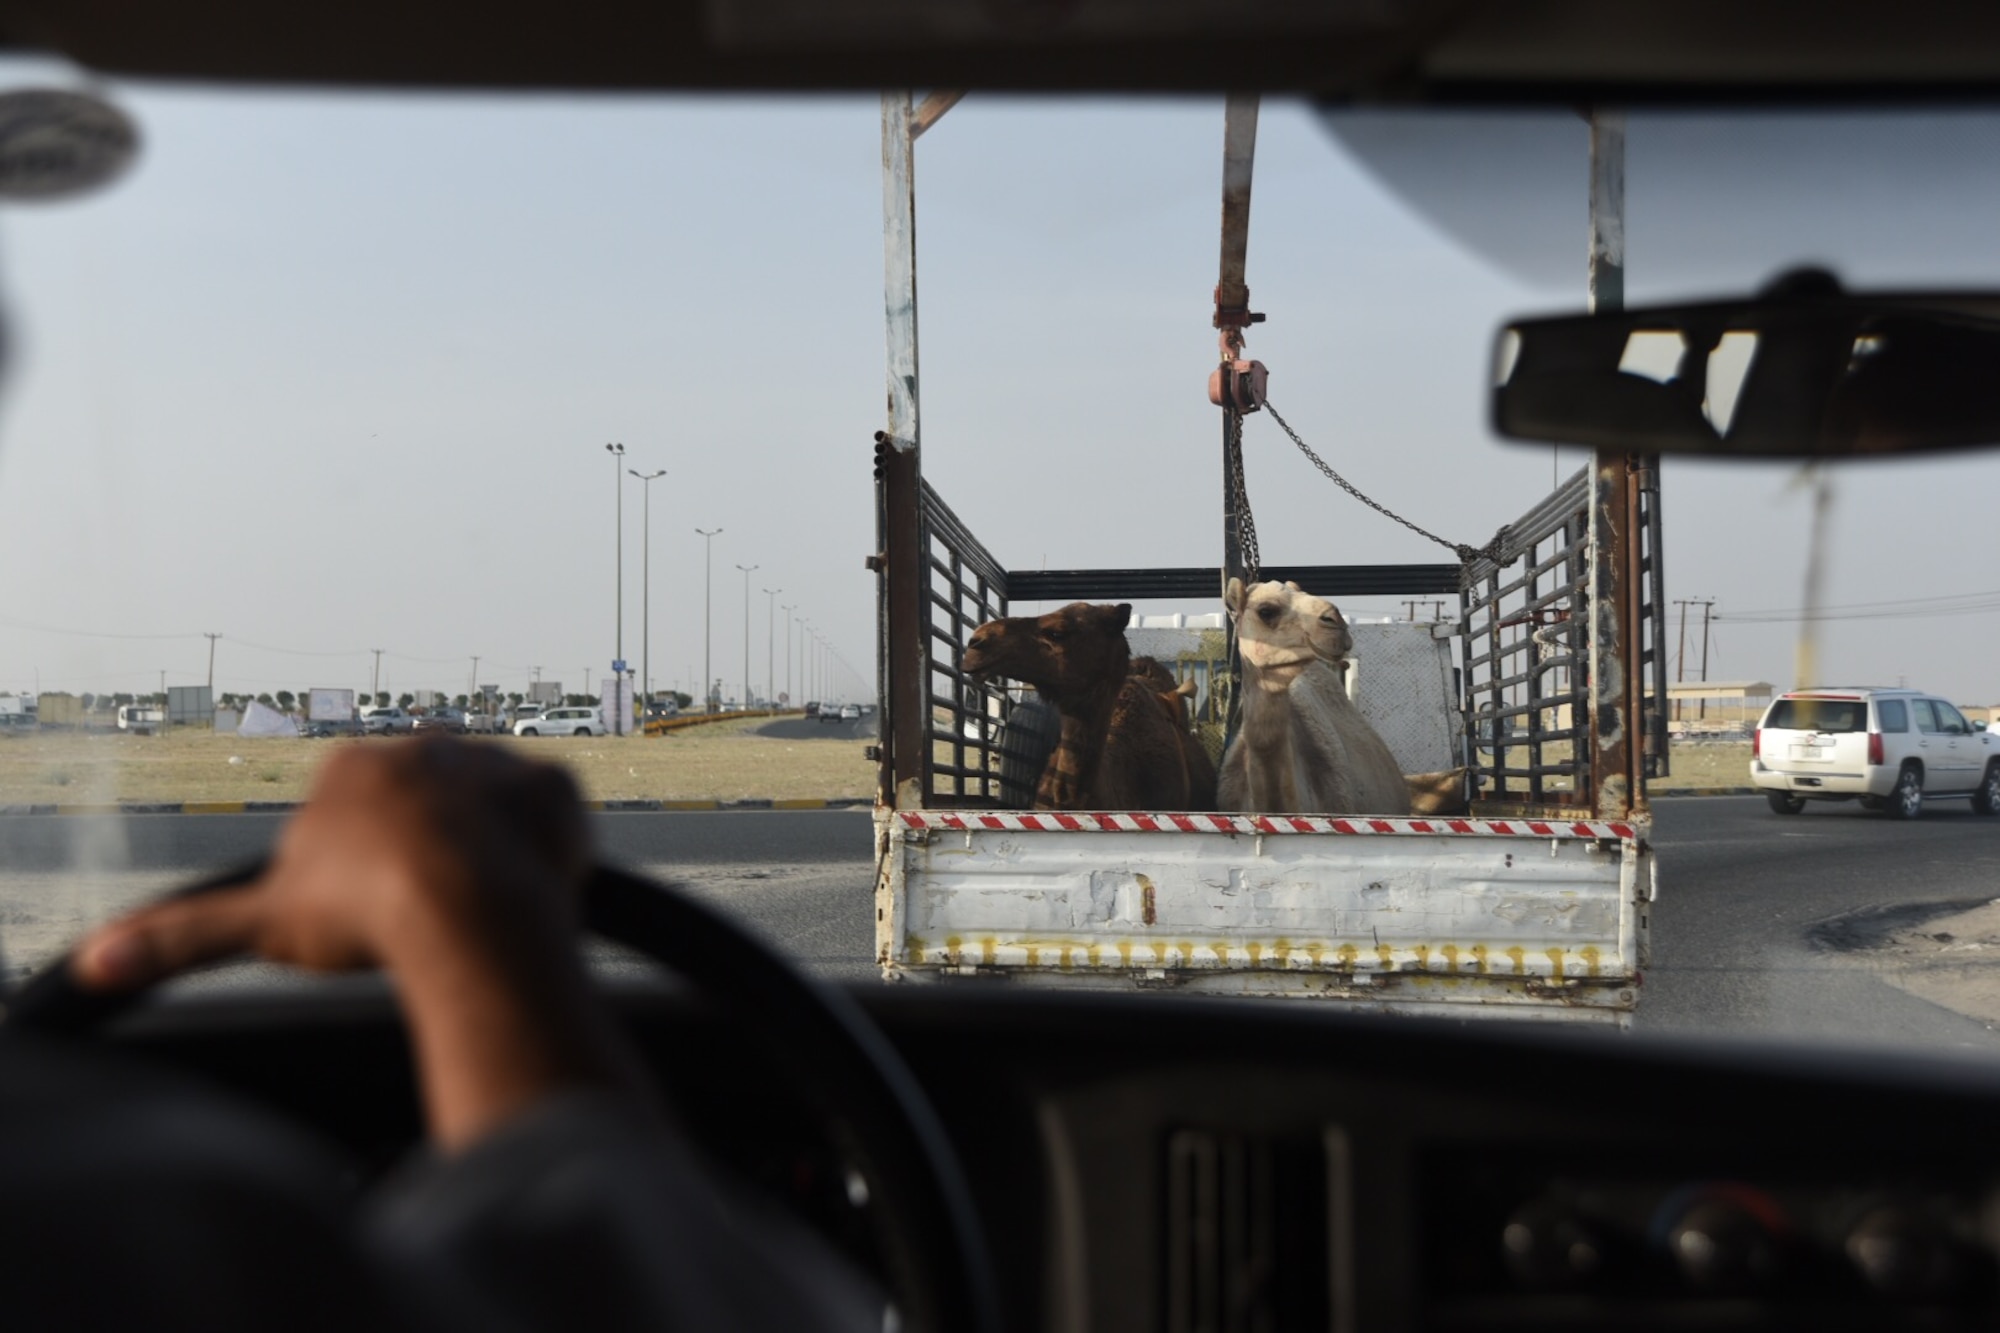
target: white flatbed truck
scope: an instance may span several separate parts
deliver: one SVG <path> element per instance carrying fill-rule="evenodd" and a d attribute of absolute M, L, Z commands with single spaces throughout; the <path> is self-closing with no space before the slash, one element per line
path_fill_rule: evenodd
<path fill-rule="evenodd" d="M 1033 811 L 1018 773 L 1008 780 L 1015 698 L 998 682 L 976 681 L 957 667 L 971 630 L 1021 601 L 1219 599 L 1221 579 L 1246 567 L 1234 510 L 1226 520 L 1221 568 L 1010 571 L 978 540 L 922 477 L 916 418 L 913 139 L 939 113 L 893 94 L 883 103 L 891 421 L 876 441 L 880 706 L 875 960 L 891 982 L 990 978 L 1027 986 L 1166 988 L 1236 995 L 1313 997 L 1397 1012 L 1628 1022 L 1646 962 L 1655 873 L 1644 781 L 1666 763 L 1657 474 L 1644 459 L 1602 454 L 1479 551 L 1446 565 L 1271 567 L 1259 572 L 1334 599 L 1369 595 L 1454 597 L 1452 721 L 1477 789 L 1468 815 L 1430 818 L 1138 811 Z M 1229 268 L 1234 155 L 1245 151 L 1240 103 L 1232 98 L 1225 169 L 1224 266 L 1216 326 L 1249 319 L 1240 262 Z M 1245 410 L 1225 393 L 1223 477 L 1231 477 Z M 1242 166 L 1240 225 L 1247 227 L 1248 164 Z"/>

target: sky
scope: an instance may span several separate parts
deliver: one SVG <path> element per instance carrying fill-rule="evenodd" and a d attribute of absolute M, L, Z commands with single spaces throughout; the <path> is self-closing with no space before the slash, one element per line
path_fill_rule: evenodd
<path fill-rule="evenodd" d="M 873 694 L 872 434 L 884 424 L 879 112 L 875 99 L 391 96 L 112 85 L 146 140 L 129 176 L 89 199 L 0 209 L 0 278 L 11 356 L 0 398 L 0 689 L 140 690 L 205 681 L 212 632 L 218 693 L 334 686 L 381 688 L 464 690 L 475 678 L 520 690 L 533 675 L 593 689 L 618 649 L 621 494 L 624 655 L 662 686 L 693 691 L 706 659 L 728 695 L 787 688 L 787 618 L 808 621 L 853 670 L 834 693 Z M 1219 549 L 1218 417 L 1207 401 L 1220 167 L 1221 101 L 1034 101 L 971 96 L 917 146 L 922 426 L 926 477 L 1010 569 L 1210 563 Z M 1467 138 L 1457 159 L 1429 148 L 1450 122 L 1335 125 L 1302 104 L 1270 103 L 1262 116 L 1248 273 L 1273 402 L 1328 461 L 1380 501 L 1449 538 L 1481 544 L 1583 460 L 1493 440 L 1483 420 L 1493 334 L 1510 314 L 1579 308 L 1584 291 L 1584 130 L 1562 116 L 1534 127 L 1536 172 L 1507 172 L 1505 147 Z M 1934 122 L 1901 124 L 1868 149 L 1898 172 L 1871 178 L 1855 158 L 1867 127 L 1827 123 L 1714 166 L 1741 130 L 1686 122 L 1631 131 L 1628 276 L 1633 302 L 1753 288 L 1794 258 L 1844 263 L 1864 280 L 1993 283 L 2000 253 L 1987 253 L 2000 176 L 1971 171 Z M 1974 705 L 2000 700 L 1995 612 L 1910 616 L 1909 600 L 2000 588 L 1988 553 L 2000 454 L 1837 468 L 1824 600 L 1904 612 L 1828 622 L 1819 649 L 1822 679 L 1921 685 Z M 1794 610 L 1802 604 L 1811 503 L 1797 466 L 1667 462 L 1665 472 L 1667 598 L 1716 599 L 1709 676 L 1793 684 Z M 1267 563 L 1427 562 L 1450 557 L 1335 491 L 1260 417 L 1245 431 L 1251 493 Z M 640 488 L 604 450 L 613 441 L 652 483 L 649 562 Z M 76 82 L 66 70 L 5 66 L 0 87 Z M 1345 606 L 1356 617 L 1408 614 L 1385 599 Z"/>

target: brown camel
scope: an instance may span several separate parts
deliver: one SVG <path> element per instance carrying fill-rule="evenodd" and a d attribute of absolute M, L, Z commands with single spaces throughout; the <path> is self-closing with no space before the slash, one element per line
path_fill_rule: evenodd
<path fill-rule="evenodd" d="M 1061 715 L 1060 739 L 1042 771 L 1034 808 L 1057 810 L 1212 810 L 1214 790 L 1192 791 L 1187 747 L 1167 705 L 1146 680 L 1133 677 L 1124 630 L 1130 619 L 1130 604 L 1111 606 L 1074 603 L 1040 617 L 1014 617 L 988 622 L 974 631 L 961 660 L 962 669 L 975 676 L 1002 675 L 1034 687 Z"/>
<path fill-rule="evenodd" d="M 1198 688 L 1194 681 L 1178 681 L 1165 666 L 1152 657 L 1143 656 L 1132 659 L 1129 673 L 1152 689 L 1173 722 L 1182 744 L 1189 775 L 1190 802 L 1184 808 L 1191 811 L 1212 811 L 1217 777 L 1214 762 L 1193 726 L 1190 710 Z"/>

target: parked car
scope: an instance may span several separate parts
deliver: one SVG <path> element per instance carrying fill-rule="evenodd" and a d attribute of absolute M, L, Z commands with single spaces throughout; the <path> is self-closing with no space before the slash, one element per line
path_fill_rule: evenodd
<path fill-rule="evenodd" d="M 361 722 L 364 735 L 391 735 L 412 732 L 415 727 L 415 718 L 401 706 L 380 706 L 361 709 Z"/>
<path fill-rule="evenodd" d="M 1979 731 L 1949 702 L 1911 689 L 1820 687 L 1790 692 L 1773 701 L 1754 732 L 1750 776 L 1777 814 L 1799 814 L 1807 801 L 1859 800 L 1865 808 L 1884 809 L 1897 818 L 1915 819 L 1927 798 L 1970 798 L 1975 813 L 2000 814 L 2000 735 Z"/>
<path fill-rule="evenodd" d="M 435 732 L 449 734 L 465 734 L 468 729 L 464 714 L 448 707 L 430 710 L 413 718 L 412 730 L 423 732 Z"/>
<path fill-rule="evenodd" d="M 839 705 L 831 703 L 823 703 L 818 710 L 817 717 L 822 722 L 838 722 L 842 711 Z"/>
<path fill-rule="evenodd" d="M 810 718 L 817 717 L 820 711 L 820 704 L 816 701 L 810 701 L 804 704 L 803 712 L 805 717 Z"/>
<path fill-rule="evenodd" d="M 503 729 L 500 719 L 492 713 L 472 711 L 464 715 L 464 729 L 468 734 L 496 734 Z"/>
<path fill-rule="evenodd" d="M 858 720 L 862 714 L 859 706 L 855 704 L 848 704 L 841 707 L 838 714 L 839 720 Z"/>
<path fill-rule="evenodd" d="M 588 706 L 566 706 L 548 709 L 535 716 L 524 718 L 516 723 L 513 730 L 516 736 L 533 736 L 544 735 L 557 736 L 570 735 L 585 736 L 606 734 L 607 728 L 598 710 Z"/>

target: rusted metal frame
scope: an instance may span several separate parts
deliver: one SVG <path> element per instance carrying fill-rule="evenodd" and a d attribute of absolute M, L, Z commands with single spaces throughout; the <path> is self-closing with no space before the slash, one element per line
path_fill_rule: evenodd
<path fill-rule="evenodd" d="M 923 615 L 928 535 L 920 467 L 915 206 L 910 97 L 907 92 L 891 92 L 882 98 L 882 134 L 887 426 L 878 436 L 878 471 L 882 493 L 881 522 L 882 604 L 888 609 L 880 622 L 882 691 L 878 799 L 887 804 L 921 803 L 930 788 L 927 693 L 929 646 Z"/>
<path fill-rule="evenodd" d="M 1497 670 L 1489 669 L 1487 686 L 1488 702 L 1485 712 L 1492 763 L 1491 771 L 1495 784 L 1494 796 L 1503 798 L 1508 794 L 1504 775 L 1500 772 L 1503 762 L 1502 736 L 1498 720 L 1506 702 L 1503 689 L 1497 682 Z M 1503 647 L 1502 631 L 1498 623 L 1501 600 L 1499 591 L 1501 566 L 1496 562 L 1487 577 L 1486 616 L 1485 632 L 1495 654 Z"/>
<path fill-rule="evenodd" d="M 1582 659 L 1573 663 L 1569 679 L 1569 700 L 1573 724 L 1587 731 L 1590 716 L 1588 683 L 1590 672 L 1588 634 L 1588 582 L 1590 561 L 1587 543 L 1578 539 L 1589 532 L 1588 509 L 1575 512 L 1562 528 L 1562 541 L 1571 559 L 1570 576 L 1577 589 L 1573 603 L 1568 637 L 1571 657 Z M 1581 744 L 1575 747 L 1572 760 L 1577 800 L 1590 800 L 1588 775 L 1589 745 Z"/>
<path fill-rule="evenodd" d="M 1637 513 L 1630 456 L 1601 450 L 1592 452 L 1589 536 L 1591 554 L 1588 611 L 1590 730 L 1587 750 L 1592 813 L 1603 818 L 1624 818 L 1644 805 L 1642 718 L 1643 674 L 1637 616 L 1639 592 Z M 1589 115 L 1588 307 L 1594 312 L 1624 308 L 1624 242 L 1625 119 L 1621 112 L 1594 108 Z"/>
<path fill-rule="evenodd" d="M 1666 624 L 1661 507 L 1661 476 L 1657 457 L 1645 457 L 1643 471 L 1638 478 L 1637 501 L 1642 510 L 1641 533 L 1645 546 L 1642 556 L 1645 585 L 1649 593 L 1647 609 L 1651 635 L 1645 660 L 1651 676 L 1644 696 L 1648 701 L 1647 750 L 1650 763 L 1645 775 L 1650 779 L 1670 775 L 1670 747 L 1667 733 Z"/>
<path fill-rule="evenodd" d="M 1217 329 L 1240 328 L 1251 322 L 1248 309 L 1249 291 L 1245 279 L 1256 140 L 1260 98 L 1255 94 L 1230 94 L 1226 100 L 1219 277 L 1215 295 Z"/>
<path fill-rule="evenodd" d="M 963 91 L 934 90 L 916 107 L 910 118 L 910 137 L 913 142 L 931 128 L 966 95 Z"/>
<path fill-rule="evenodd" d="M 965 702 L 963 696 L 964 682 L 956 665 L 962 658 L 965 645 L 963 620 L 960 607 L 963 591 L 962 564 L 956 549 L 947 548 L 949 552 L 949 568 L 945 571 L 952 594 L 950 605 L 952 632 L 948 640 L 952 649 L 950 661 L 943 673 L 957 685 L 950 706 L 953 719 L 951 751 L 954 765 L 960 772 L 953 777 L 954 795 L 962 799 L 966 794 L 963 772 L 966 761 L 964 727 Z M 939 672 L 934 662 L 932 675 L 933 689 Z M 933 755 L 933 772 L 938 769 Z"/>
<path fill-rule="evenodd" d="M 1534 636 L 1536 613 L 1540 610 L 1539 583 L 1544 570 L 1542 562 L 1535 560 L 1531 553 L 1522 583 L 1526 637 L 1526 669 L 1522 674 L 1522 684 L 1528 706 L 1526 736 L 1530 772 L 1528 779 L 1530 800 L 1539 804 L 1545 797 L 1541 760 L 1545 741 L 1543 722 L 1545 710 L 1541 706 L 1543 673 L 1539 671 Z"/>
<path fill-rule="evenodd" d="M 931 485 L 927 481 L 922 484 L 924 510 L 936 540 L 956 551 L 967 564 L 999 591 L 1003 601 L 1009 599 L 1008 577 L 1005 568 L 970 530 Z"/>

